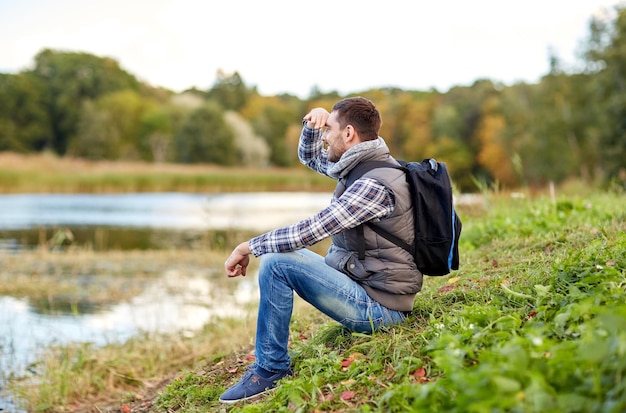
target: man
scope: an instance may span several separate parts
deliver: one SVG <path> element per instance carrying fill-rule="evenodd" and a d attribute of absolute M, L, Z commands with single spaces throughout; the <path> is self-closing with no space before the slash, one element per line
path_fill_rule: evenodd
<path fill-rule="evenodd" d="M 370 333 L 381 326 L 402 323 L 412 309 L 414 297 L 422 285 L 422 276 L 409 253 L 377 234 L 363 223 L 370 221 L 410 243 L 414 237 L 411 199 L 403 171 L 391 168 L 381 168 L 370 171 L 346 188 L 344 182 L 349 171 L 362 161 L 379 160 L 395 163 L 384 141 L 378 134 L 382 122 L 379 112 L 371 101 L 358 97 L 337 101 L 329 114 L 324 108 L 315 108 L 304 116 L 298 152 L 301 162 L 313 170 L 339 180 L 330 205 L 316 214 L 293 225 L 271 231 L 238 245 L 224 263 L 228 277 L 245 276 L 251 254 L 262 257 L 259 267 L 260 301 L 259 305 L 255 349 L 256 360 L 240 381 L 220 397 L 221 402 L 230 403 L 253 398 L 274 387 L 277 381 L 291 373 L 288 352 L 289 325 L 292 313 L 294 292 L 321 311 L 353 331 Z M 333 241 L 325 258 L 305 248 L 331 236 Z M 364 240 L 365 258 L 360 260 L 358 252 Z"/>

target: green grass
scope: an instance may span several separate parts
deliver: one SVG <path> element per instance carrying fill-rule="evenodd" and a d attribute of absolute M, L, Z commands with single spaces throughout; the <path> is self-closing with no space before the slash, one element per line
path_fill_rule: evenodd
<path fill-rule="evenodd" d="M 317 326 L 309 339 L 300 339 L 310 328 L 294 321 L 292 347 L 296 376 L 283 380 L 277 391 L 257 402 L 235 406 L 231 412 L 398 412 L 417 411 L 440 412 L 620 412 L 626 410 L 626 213 L 623 207 L 623 196 L 605 194 L 583 199 L 567 199 L 554 203 L 544 200 L 530 201 L 520 200 L 492 201 L 485 215 L 465 220 L 462 241 L 462 269 L 446 278 L 427 278 L 425 290 L 419 294 L 410 321 L 372 335 L 352 334 L 331 321 Z M 205 376 L 190 372 L 163 392 L 154 411 L 212 411 L 219 408 L 217 400 L 221 391 L 240 376 L 239 372 L 221 377 Z"/>
<path fill-rule="evenodd" d="M 487 196 L 483 210 L 458 208 L 465 222 L 461 242 L 461 269 L 446 277 L 429 277 L 415 302 L 413 314 L 405 324 L 386 328 L 372 335 L 353 334 L 314 311 L 301 311 L 293 318 L 291 348 L 296 376 L 283 380 L 277 389 L 259 401 L 224 407 L 217 400 L 222 391 L 238 380 L 252 359 L 249 355 L 254 328 L 249 323 L 238 332 L 209 328 L 201 336 L 179 341 L 179 345 L 191 346 L 232 333 L 233 339 L 213 348 L 214 352 L 186 363 L 169 364 L 169 368 L 187 366 L 168 373 L 174 378 L 158 389 L 158 396 L 146 407 L 140 408 L 143 398 L 118 398 L 113 410 L 102 408 L 98 411 L 117 411 L 124 402 L 143 412 L 368 412 L 625 412 L 626 408 L 626 213 L 623 194 L 603 194 L 559 199 L 555 202 L 545 199 L 511 199 L 504 196 Z M 125 368 L 113 367 L 123 377 L 131 377 L 132 366 L 160 365 L 159 357 L 145 357 L 145 350 L 124 352 Z M 72 406 L 69 395 L 59 404 L 41 403 L 39 411 L 62 411 Z M 128 380 L 122 382 L 126 393 L 137 394 L 146 389 L 144 382 Z M 148 353 L 166 356 L 172 348 L 165 340 Z M 100 383 L 108 373 L 92 369 L 89 380 Z M 107 358 L 94 349 L 89 359 L 106 364 Z M 153 376 L 166 375 L 164 368 L 142 371 Z M 86 357 L 70 357 L 76 367 Z M 68 375 L 63 382 L 79 382 Z M 115 352 L 120 358 L 125 346 Z"/>

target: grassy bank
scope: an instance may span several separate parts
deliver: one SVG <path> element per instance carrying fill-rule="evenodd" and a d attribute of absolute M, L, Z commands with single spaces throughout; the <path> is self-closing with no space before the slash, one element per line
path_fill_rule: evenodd
<path fill-rule="evenodd" d="M 563 199 L 555 203 L 545 200 L 489 200 L 484 216 L 466 216 L 462 248 L 463 256 L 462 270 L 445 278 L 427 278 L 425 290 L 419 295 L 409 322 L 370 336 L 350 333 L 333 323 L 325 323 L 303 335 L 297 319 L 292 339 L 296 376 L 287 380 L 270 396 L 258 402 L 237 406 L 231 411 L 254 412 L 330 411 L 337 412 L 483 412 L 506 411 L 533 412 L 620 412 L 626 409 L 626 214 L 623 195 L 597 195 L 583 199 Z M 241 371 L 216 377 L 203 371 L 189 371 L 169 385 L 157 400 L 152 411 L 214 411 L 219 408 L 216 399 L 221 391 L 239 378 Z"/>
<path fill-rule="evenodd" d="M 291 347 L 296 375 L 283 381 L 277 390 L 257 402 L 228 407 L 233 412 L 395 412 L 418 411 L 441 412 L 620 412 L 626 409 L 626 217 L 623 194 L 597 194 L 588 196 L 551 199 L 514 199 L 504 196 L 486 196 L 484 206 L 458 210 L 464 219 L 461 270 L 443 278 L 427 278 L 407 323 L 370 335 L 352 334 L 303 305 L 293 320 Z M 143 337 L 122 345 L 98 349 L 86 347 L 53 349 L 44 363 L 48 368 L 35 382 L 15 381 L 18 391 L 27 397 L 29 411 L 191 412 L 226 411 L 216 400 L 224 389 L 236 381 L 253 358 L 250 353 L 255 324 L 252 319 L 242 323 L 224 320 L 207 327 L 193 337 Z"/>
<path fill-rule="evenodd" d="M 318 174 L 312 173 L 304 167 L 297 167 L 286 169 L 273 168 L 255 169 L 244 166 L 236 168 L 223 168 L 215 166 L 201 165 L 158 164 L 135 162 L 93 162 L 69 158 L 60 158 L 50 154 L 22 155 L 11 153 L 0 153 L 0 193 L 118 193 L 141 192 L 184 192 L 203 193 L 269 191 L 333 191 L 333 181 Z"/>

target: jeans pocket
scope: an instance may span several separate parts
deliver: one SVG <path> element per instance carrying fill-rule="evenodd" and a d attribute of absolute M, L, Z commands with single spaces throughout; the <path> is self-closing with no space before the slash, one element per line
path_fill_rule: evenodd
<path fill-rule="evenodd" d="M 407 320 L 408 314 L 409 313 L 401 311 L 396 310 L 392 310 L 388 308 L 381 305 L 381 309 L 383 314 L 384 324 L 392 325 L 396 324 L 400 324 Z"/>

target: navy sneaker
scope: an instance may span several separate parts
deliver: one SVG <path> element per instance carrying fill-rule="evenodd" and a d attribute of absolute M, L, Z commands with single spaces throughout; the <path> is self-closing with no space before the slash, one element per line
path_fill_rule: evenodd
<path fill-rule="evenodd" d="M 229 404 L 251 399 L 259 396 L 274 388 L 279 380 L 287 376 L 292 374 L 291 370 L 280 372 L 268 378 L 264 378 L 256 372 L 255 365 L 251 365 L 248 369 L 240 381 L 222 394 L 219 399 L 220 402 Z"/>

